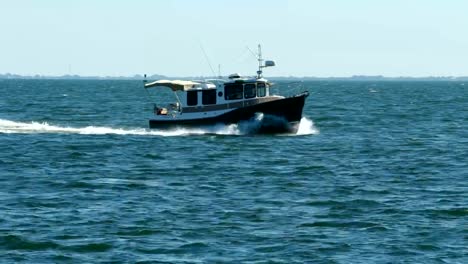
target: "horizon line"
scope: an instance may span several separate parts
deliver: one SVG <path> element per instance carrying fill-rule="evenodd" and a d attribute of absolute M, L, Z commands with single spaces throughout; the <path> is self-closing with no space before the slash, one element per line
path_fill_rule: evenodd
<path fill-rule="evenodd" d="M 178 78 L 185 79 L 208 78 L 217 78 L 221 77 L 224 78 L 229 76 L 214 76 L 210 75 L 206 76 L 170 76 L 159 74 L 154 74 L 148 75 L 146 74 L 122 75 L 82 75 L 74 74 L 52 75 L 43 75 L 41 74 L 27 75 L 8 73 L 0 74 L 0 79 L 140 79 L 144 80 L 146 75 L 146 78 L 156 78 L 160 79 L 163 78 L 174 79 Z M 266 78 L 275 79 L 468 79 L 468 75 L 440 75 L 418 76 L 395 76 L 373 75 L 358 74 L 360 75 L 342 76 L 297 76 L 293 75 L 285 76 L 269 76 Z M 249 75 L 244 77 L 250 77 Z"/>

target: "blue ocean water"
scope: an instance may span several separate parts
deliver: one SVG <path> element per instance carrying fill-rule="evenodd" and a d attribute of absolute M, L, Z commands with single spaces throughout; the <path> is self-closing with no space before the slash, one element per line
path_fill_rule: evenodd
<path fill-rule="evenodd" d="M 7 263 L 101 263 L 412 263 L 468 263 L 468 84 L 461 82 L 399 82 L 317 81 L 303 83 L 311 95 L 306 102 L 300 135 L 250 135 L 237 126 L 217 126 L 207 129 L 160 131 L 147 129 L 153 105 L 138 81 L 68 80 L 0 80 L 0 262 Z M 279 89 L 288 85 L 279 81 Z"/>

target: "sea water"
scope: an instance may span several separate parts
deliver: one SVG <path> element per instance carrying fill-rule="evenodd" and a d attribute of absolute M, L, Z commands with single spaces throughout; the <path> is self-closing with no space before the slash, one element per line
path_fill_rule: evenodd
<path fill-rule="evenodd" d="M 148 97 L 139 81 L 79 80 L 0 80 L 0 262 L 60 263 L 133 262 L 147 263 L 468 263 L 468 90 L 464 82 L 400 82 L 316 81 L 303 83 L 303 87 L 311 93 L 306 102 L 298 133 L 282 135 L 255 135 L 237 125 L 165 131 L 147 129 L 157 91 Z M 285 82 L 278 82 L 278 90 L 289 85 Z"/>

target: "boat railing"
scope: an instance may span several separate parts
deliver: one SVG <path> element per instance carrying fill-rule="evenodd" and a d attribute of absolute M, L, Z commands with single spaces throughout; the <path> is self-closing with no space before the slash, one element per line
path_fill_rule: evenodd
<path fill-rule="evenodd" d="M 172 103 L 162 106 L 155 104 L 153 106 L 155 116 L 156 115 L 169 115 L 173 116 L 179 113 L 180 113 L 181 109 L 180 104 L 177 102 L 173 103 Z"/>

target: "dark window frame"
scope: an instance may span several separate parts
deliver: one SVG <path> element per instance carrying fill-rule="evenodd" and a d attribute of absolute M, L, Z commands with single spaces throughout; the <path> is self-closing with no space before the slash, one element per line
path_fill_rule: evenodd
<path fill-rule="evenodd" d="M 258 84 L 257 82 L 257 97 L 265 97 L 266 95 L 266 91 L 267 85 L 264 83 L 259 82 Z"/>
<path fill-rule="evenodd" d="M 255 98 L 257 94 L 257 90 L 256 85 L 255 83 L 249 83 L 244 85 L 244 98 L 246 99 Z M 247 91 L 250 91 L 250 93 L 247 93 Z"/>
<path fill-rule="evenodd" d="M 233 83 L 235 84 L 229 84 L 225 85 L 224 90 L 225 101 L 226 100 L 236 100 L 243 99 L 243 91 L 244 93 L 243 85 L 238 83 Z"/>
<path fill-rule="evenodd" d="M 187 102 L 187 106 L 197 106 L 198 104 L 198 91 L 188 91 L 186 92 L 187 96 L 186 100 Z"/>
<path fill-rule="evenodd" d="M 209 90 L 202 90 L 202 104 L 205 105 L 211 105 L 216 104 L 217 95 L 216 90 L 217 89 L 211 89 Z"/>

